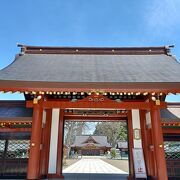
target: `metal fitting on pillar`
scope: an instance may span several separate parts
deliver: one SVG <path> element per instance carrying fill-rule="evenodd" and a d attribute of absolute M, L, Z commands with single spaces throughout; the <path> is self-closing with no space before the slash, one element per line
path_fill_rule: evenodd
<path fill-rule="evenodd" d="M 39 95 L 39 96 L 33 99 L 33 104 L 38 104 L 38 101 L 43 97 Z"/>

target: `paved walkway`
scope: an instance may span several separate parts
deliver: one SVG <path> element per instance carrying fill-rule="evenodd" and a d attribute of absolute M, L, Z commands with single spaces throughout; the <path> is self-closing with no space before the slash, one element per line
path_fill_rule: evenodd
<path fill-rule="evenodd" d="M 121 170 L 105 162 L 100 159 L 82 159 L 75 163 L 63 170 L 63 173 L 89 173 L 106 174 L 122 174 L 127 175 L 127 172 Z"/>

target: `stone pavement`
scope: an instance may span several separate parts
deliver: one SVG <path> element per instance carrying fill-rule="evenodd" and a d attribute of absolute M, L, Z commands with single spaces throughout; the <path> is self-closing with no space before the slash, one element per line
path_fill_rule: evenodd
<path fill-rule="evenodd" d="M 117 168 L 105 162 L 98 158 L 96 159 L 90 159 L 86 158 L 88 159 L 82 159 L 79 161 L 73 164 L 67 168 L 63 170 L 64 179 L 67 180 L 123 180 L 127 179 L 128 173 Z"/>
<path fill-rule="evenodd" d="M 121 170 L 105 162 L 100 159 L 82 159 L 75 163 L 63 170 L 63 173 L 88 173 L 109 174 L 127 174 L 127 172 Z"/>

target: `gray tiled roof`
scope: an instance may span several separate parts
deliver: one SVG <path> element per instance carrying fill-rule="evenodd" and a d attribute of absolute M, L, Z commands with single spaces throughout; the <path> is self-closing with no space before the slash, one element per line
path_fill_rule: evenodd
<path fill-rule="evenodd" d="M 161 118 L 162 122 L 166 123 L 167 121 L 167 123 L 170 122 L 168 123 L 175 122 L 180 122 L 180 108 L 170 108 L 166 109 L 161 109 L 160 114 L 161 112 Z M 174 113 L 174 109 L 176 109 L 177 113 Z"/>
<path fill-rule="evenodd" d="M 107 141 L 107 136 L 95 136 L 91 135 L 93 136 L 85 135 L 81 135 L 83 136 L 76 136 L 76 138 L 74 144 L 73 143 L 72 147 L 75 146 L 81 147 L 87 145 L 85 144 L 89 144 L 85 141 L 87 141 L 89 137 L 92 137 L 96 143 L 96 146 L 101 147 L 105 146 L 107 147 L 111 147 L 109 143 Z"/>
<path fill-rule="evenodd" d="M 118 141 L 117 144 L 117 148 L 128 148 L 128 144 L 127 141 Z"/>
<path fill-rule="evenodd" d="M 0 80 L 34 81 L 59 82 L 180 82 L 180 64 L 172 57 L 164 54 L 152 55 L 102 55 L 88 54 L 84 55 L 70 54 L 24 54 L 24 55 L 16 57 L 15 61 L 7 67 L 0 71 Z"/>
<path fill-rule="evenodd" d="M 19 118 L 19 117 L 23 118 L 28 117 L 32 117 L 33 111 L 33 109 L 31 108 L 26 108 L 26 104 L 25 101 L 0 101 L 0 119 L 15 118 Z"/>
<path fill-rule="evenodd" d="M 27 108 L 23 107 L 0 107 L 0 118 L 9 118 L 24 117 L 32 117 L 32 109 Z"/>

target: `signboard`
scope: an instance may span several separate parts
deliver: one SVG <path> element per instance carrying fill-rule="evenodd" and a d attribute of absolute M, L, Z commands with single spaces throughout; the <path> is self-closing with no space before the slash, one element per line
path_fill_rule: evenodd
<path fill-rule="evenodd" d="M 140 129 L 136 128 L 134 130 L 134 139 L 136 140 L 140 140 L 141 138 Z"/>
<path fill-rule="evenodd" d="M 143 152 L 142 148 L 133 148 L 133 156 L 134 162 L 133 160 L 134 164 L 135 174 L 135 178 L 147 178 L 146 170 L 145 165 L 144 159 Z"/>

